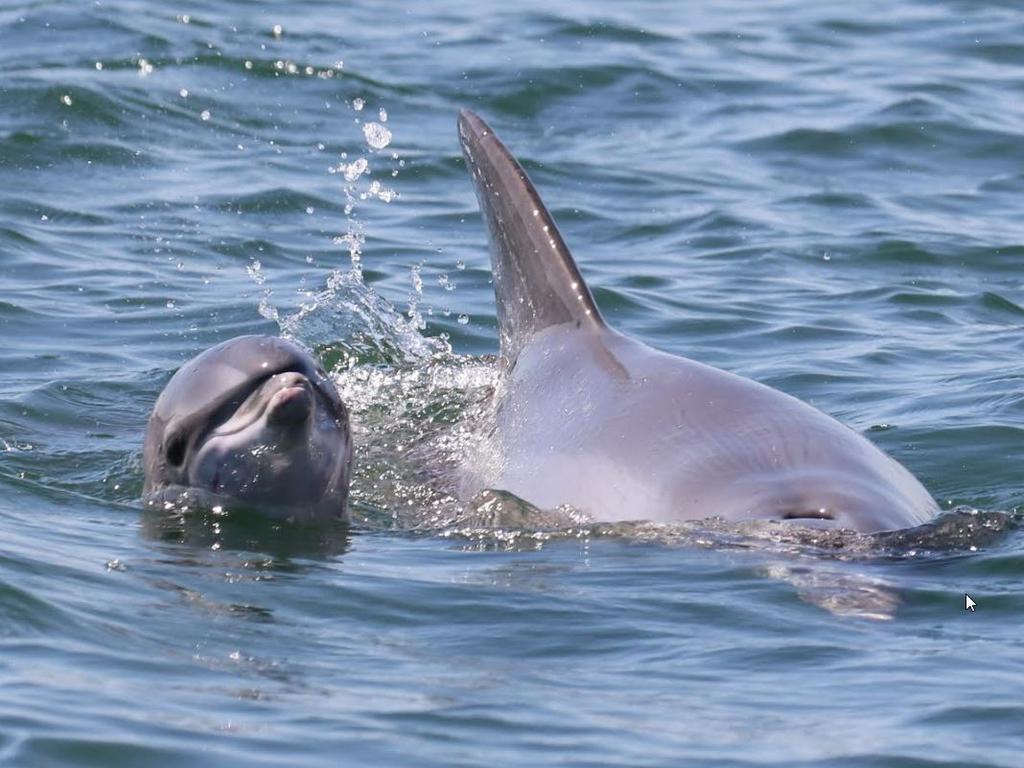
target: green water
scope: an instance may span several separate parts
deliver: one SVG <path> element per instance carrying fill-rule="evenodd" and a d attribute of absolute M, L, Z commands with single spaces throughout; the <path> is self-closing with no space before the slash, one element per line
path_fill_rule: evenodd
<path fill-rule="evenodd" d="M 0 725 L 0 762 L 16 766 L 119 765 L 1019 766 L 1024 740 L 1024 542 L 1016 509 L 1024 503 L 1024 20 L 1016 2 L 777 2 L 764 3 L 284 4 L 5 3 L 0 9 Z M 555 216 L 610 324 L 656 347 L 751 377 L 804 399 L 863 432 L 914 472 L 947 510 L 932 526 L 883 536 L 788 534 L 770 525 L 603 526 L 527 510 L 504 498 L 469 510 L 446 497 L 442 473 L 451 435 L 466 434 L 495 380 L 497 336 L 485 237 L 454 129 L 459 107 L 480 111 L 521 158 Z M 356 425 L 355 524 L 309 527 L 143 507 L 140 441 L 151 404 L 179 364 L 212 344 L 242 333 L 286 333 L 315 348 L 334 370 Z"/>

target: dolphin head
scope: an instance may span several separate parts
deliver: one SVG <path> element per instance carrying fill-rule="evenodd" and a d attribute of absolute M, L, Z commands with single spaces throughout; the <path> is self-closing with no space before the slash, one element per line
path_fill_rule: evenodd
<path fill-rule="evenodd" d="M 186 487 L 238 500 L 275 514 L 317 518 L 345 515 L 352 452 L 348 414 L 333 384 L 312 356 L 298 344 L 277 337 L 243 336 L 221 343 L 190 360 L 173 376 L 156 402 L 148 424 L 143 453 L 147 496 L 171 487 Z"/>

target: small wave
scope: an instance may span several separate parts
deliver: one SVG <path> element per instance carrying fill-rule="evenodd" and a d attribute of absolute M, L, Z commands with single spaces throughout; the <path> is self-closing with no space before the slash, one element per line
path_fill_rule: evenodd
<path fill-rule="evenodd" d="M 585 98 L 590 91 L 600 91 L 607 94 L 606 98 L 614 100 L 617 93 L 634 105 L 634 120 L 645 106 L 657 104 L 667 98 L 677 98 L 684 84 L 670 73 L 620 64 L 607 64 L 600 67 L 586 66 L 526 67 L 515 80 L 502 78 L 501 87 L 487 88 L 485 83 L 496 78 L 492 71 L 475 71 L 471 74 L 480 80 L 487 94 L 485 101 L 487 111 L 497 120 L 499 116 L 505 116 L 510 121 L 534 117 L 550 106 L 558 105 L 562 109 L 576 97 Z M 651 113 L 656 114 L 652 106 Z"/>
<path fill-rule="evenodd" d="M 20 637 L 37 633 L 44 634 L 66 629 L 69 617 L 55 605 L 32 593 L 0 580 L 0 637 Z M 25 564 L 14 563 L 9 557 L 0 557 L 0 567 L 5 571 L 24 568 Z"/>
<path fill-rule="evenodd" d="M 784 199 L 779 201 L 780 205 L 791 206 L 798 210 L 806 205 L 818 206 L 828 209 L 837 209 L 860 210 L 875 209 L 879 208 L 879 202 L 872 196 L 854 192 L 826 191 L 828 192 L 816 192 Z"/>
<path fill-rule="evenodd" d="M 19 109 L 33 116 L 32 125 L 19 129 L 22 140 L 30 144 L 40 124 L 48 124 L 54 126 L 53 136 L 58 134 L 56 128 L 62 120 L 74 120 L 80 126 L 101 126 L 109 129 L 127 126 L 133 116 L 138 117 L 143 112 L 134 109 L 118 95 L 118 90 L 77 82 L 43 87 L 34 82 L 9 87 L 3 95 L 3 101 L 19 104 Z"/>
<path fill-rule="evenodd" d="M 304 213 L 307 208 L 332 207 L 336 205 L 335 201 L 313 195 L 297 190 L 285 187 L 276 187 L 255 192 L 232 196 L 219 195 L 210 199 L 210 205 L 222 211 L 233 213 L 255 213 L 262 214 L 285 213 Z"/>
<path fill-rule="evenodd" d="M 815 23 L 828 32 L 843 35 L 849 35 L 858 39 L 870 36 L 887 34 L 900 30 L 899 25 L 879 20 L 874 20 L 843 18 L 825 18 Z"/>
<path fill-rule="evenodd" d="M 883 239 L 879 239 L 870 250 L 863 253 L 862 258 L 870 262 L 875 262 L 887 264 L 914 265 L 941 265 L 941 256 L 925 248 L 922 244 L 902 239 L 885 238 L 883 235 Z"/>
<path fill-rule="evenodd" d="M 1024 67 L 1024 45 L 1017 42 L 1012 43 L 1006 42 L 983 42 L 975 40 L 972 44 L 959 46 L 956 50 L 961 54 L 996 64 L 1013 67 Z"/>
<path fill-rule="evenodd" d="M 1010 318 L 1019 318 L 1024 315 L 1024 307 L 997 293 L 986 291 L 981 294 L 980 299 L 981 305 L 986 309 L 997 315 L 1006 315 Z"/>
<path fill-rule="evenodd" d="M 899 119 L 892 119 L 892 115 L 878 114 L 869 122 L 857 123 L 838 129 L 799 127 L 740 142 L 735 146 L 744 151 L 782 153 L 797 158 L 826 157 L 832 160 L 862 160 L 878 152 L 885 158 L 896 158 L 904 166 L 913 159 L 935 162 L 935 151 L 941 148 L 942 157 L 953 151 L 963 158 L 984 158 L 1023 159 L 1020 134 L 943 119 L 916 120 L 902 114 Z M 916 106 L 921 102 L 911 101 Z"/>
<path fill-rule="evenodd" d="M 152 165 L 152 159 L 149 155 L 115 140 L 92 138 L 84 141 L 58 137 L 51 137 L 20 131 L 0 139 L 0 153 L 8 167 L 25 171 L 43 168 L 52 168 L 68 164 L 104 165 L 119 168 L 140 168 Z"/>
<path fill-rule="evenodd" d="M 678 39 L 664 31 L 644 28 L 624 23 L 620 20 L 605 20 L 586 23 L 569 19 L 558 19 L 553 21 L 550 27 L 553 34 L 573 39 L 580 38 L 590 42 L 644 44 L 669 43 L 678 43 Z"/>

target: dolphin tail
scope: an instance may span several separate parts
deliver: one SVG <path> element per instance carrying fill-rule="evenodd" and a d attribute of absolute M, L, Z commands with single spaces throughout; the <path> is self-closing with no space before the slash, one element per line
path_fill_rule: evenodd
<path fill-rule="evenodd" d="M 514 363 L 520 350 L 533 334 L 551 325 L 574 323 L 578 327 L 604 328 L 605 324 L 583 279 L 551 216 L 523 169 L 486 123 L 470 110 L 462 110 L 459 115 L 458 128 L 464 156 L 474 182 L 480 209 L 488 230 L 502 355 L 510 367 Z"/>

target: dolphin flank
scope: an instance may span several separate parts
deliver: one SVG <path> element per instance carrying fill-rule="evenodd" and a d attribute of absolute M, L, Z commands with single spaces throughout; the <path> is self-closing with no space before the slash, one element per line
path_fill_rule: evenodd
<path fill-rule="evenodd" d="M 508 374 L 497 395 L 494 426 L 481 447 L 460 469 L 460 493 L 467 497 L 485 488 L 505 490 L 543 509 L 568 504 L 602 521 L 637 520 L 674 521 L 718 517 L 731 521 L 766 519 L 871 532 L 909 527 L 924 523 L 937 512 L 937 504 L 911 473 L 858 433 L 794 397 L 748 379 L 684 358 L 660 352 L 607 326 L 553 220 L 523 169 L 482 118 L 464 109 L 458 119 L 459 136 L 489 236 L 502 358 Z"/>

